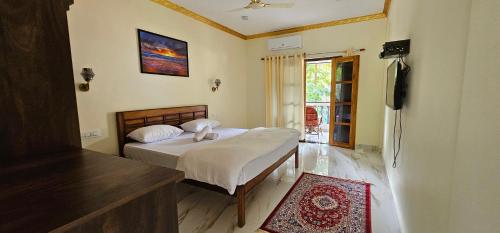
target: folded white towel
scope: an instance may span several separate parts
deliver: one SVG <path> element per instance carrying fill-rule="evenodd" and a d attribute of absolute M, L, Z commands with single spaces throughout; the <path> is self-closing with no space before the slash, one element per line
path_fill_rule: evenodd
<path fill-rule="evenodd" d="M 205 126 L 201 131 L 194 134 L 194 136 L 193 141 L 198 142 L 202 141 L 205 137 L 207 134 L 212 132 L 212 130 L 210 126 Z"/>
<path fill-rule="evenodd" d="M 209 133 L 203 138 L 206 139 L 211 140 L 215 140 L 219 138 L 219 134 L 217 133 Z"/>

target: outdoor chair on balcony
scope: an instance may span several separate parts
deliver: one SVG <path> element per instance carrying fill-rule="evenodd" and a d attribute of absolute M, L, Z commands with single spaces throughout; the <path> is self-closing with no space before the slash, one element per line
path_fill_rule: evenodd
<path fill-rule="evenodd" d="M 318 113 L 314 107 L 308 106 L 307 106 L 305 110 L 306 114 L 305 119 L 305 130 L 307 134 L 315 134 L 319 135 L 320 133 L 320 126 L 322 122 L 322 118 L 318 116 Z"/>

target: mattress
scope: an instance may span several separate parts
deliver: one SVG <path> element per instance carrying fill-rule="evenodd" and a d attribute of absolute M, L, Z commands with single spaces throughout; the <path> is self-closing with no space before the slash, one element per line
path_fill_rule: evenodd
<path fill-rule="evenodd" d="M 155 165 L 176 169 L 179 156 L 191 149 L 207 144 L 216 142 L 220 140 L 236 136 L 244 133 L 248 131 L 247 129 L 225 128 L 217 128 L 212 131 L 220 135 L 219 140 L 204 140 L 200 142 L 194 142 L 193 139 L 194 133 L 185 132 L 176 138 L 148 144 L 144 144 L 136 142 L 132 143 L 127 143 L 124 147 L 124 153 L 125 157 L 136 160 Z M 294 148 L 298 146 L 298 141 L 292 138 L 273 151 L 250 162 L 242 169 L 242 174 L 239 175 L 238 186 L 246 183 L 257 176 L 267 168 L 269 167 Z"/>

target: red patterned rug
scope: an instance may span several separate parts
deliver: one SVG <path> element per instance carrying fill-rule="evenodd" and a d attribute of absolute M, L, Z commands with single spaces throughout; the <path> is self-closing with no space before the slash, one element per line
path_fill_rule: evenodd
<path fill-rule="evenodd" d="M 314 233 L 318 232 L 325 233 L 371 233 L 370 192 L 370 185 L 367 183 L 311 174 L 307 173 L 303 173 L 260 228 L 260 230 L 275 233 Z"/>

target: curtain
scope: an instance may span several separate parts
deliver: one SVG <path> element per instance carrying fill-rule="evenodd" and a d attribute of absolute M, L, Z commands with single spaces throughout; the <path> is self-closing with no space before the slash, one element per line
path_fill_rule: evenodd
<path fill-rule="evenodd" d="M 297 54 L 290 56 L 270 56 L 265 58 L 265 80 L 266 102 L 266 127 L 292 128 L 300 131 L 302 140 L 304 137 L 304 110 L 305 106 L 304 101 L 304 54 Z"/>

